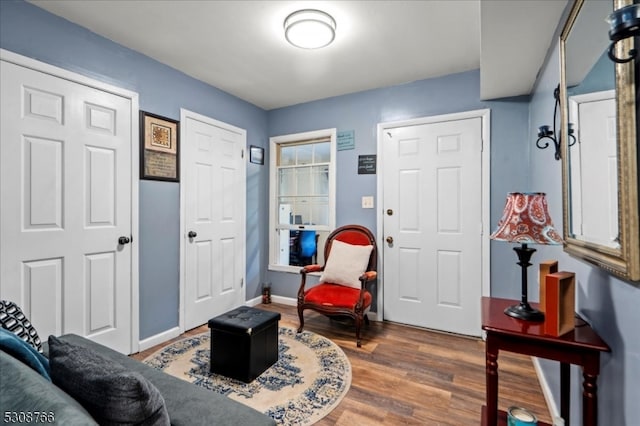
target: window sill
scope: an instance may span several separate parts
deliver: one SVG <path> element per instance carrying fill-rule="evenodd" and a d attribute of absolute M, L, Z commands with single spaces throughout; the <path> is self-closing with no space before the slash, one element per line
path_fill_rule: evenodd
<path fill-rule="evenodd" d="M 302 269 L 302 266 L 289 266 L 273 264 L 269 264 L 268 269 L 269 271 L 273 271 L 289 273 L 294 274 L 299 274 L 301 269 Z M 319 276 L 322 274 L 319 272 L 312 272 L 314 273 L 310 273 L 307 275 L 312 275 Z"/>

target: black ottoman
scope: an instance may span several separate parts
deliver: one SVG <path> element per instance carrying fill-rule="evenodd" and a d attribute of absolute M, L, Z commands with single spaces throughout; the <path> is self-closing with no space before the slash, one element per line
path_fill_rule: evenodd
<path fill-rule="evenodd" d="M 208 326 L 211 330 L 211 350 L 210 371 L 219 374 L 248 383 L 252 381 L 278 360 L 278 322 L 281 317 L 280 313 L 273 312 L 242 306 L 212 319 L 208 321 Z"/>

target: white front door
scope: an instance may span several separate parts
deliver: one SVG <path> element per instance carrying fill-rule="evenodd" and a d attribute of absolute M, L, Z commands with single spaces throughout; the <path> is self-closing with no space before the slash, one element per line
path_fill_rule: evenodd
<path fill-rule="evenodd" d="M 246 134 L 243 130 L 191 112 L 182 111 L 182 135 L 183 181 L 181 186 L 184 208 L 183 244 L 184 250 L 184 328 L 189 329 L 202 325 L 212 318 L 240 305 L 244 300 L 245 242 L 245 202 L 246 192 L 244 148 L 246 143 Z"/>
<path fill-rule="evenodd" d="M 482 118 L 471 118 L 384 129 L 382 138 L 383 170 L 383 251 L 384 319 L 397 322 L 474 336 L 480 335 L 480 308 L 482 289 Z"/>
<path fill-rule="evenodd" d="M 16 302 L 25 312 L 43 339 L 52 334 L 77 333 L 124 353 L 130 353 L 132 348 L 132 292 L 131 288 L 132 244 L 119 244 L 119 237 L 132 238 L 132 163 L 131 155 L 132 133 L 132 103 L 130 99 L 7 62 L 1 61 L 1 160 L 0 183 L 1 190 L 0 297 Z"/>

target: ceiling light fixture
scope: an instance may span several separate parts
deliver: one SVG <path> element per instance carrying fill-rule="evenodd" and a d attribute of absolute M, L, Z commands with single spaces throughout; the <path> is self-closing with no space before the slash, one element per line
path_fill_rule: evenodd
<path fill-rule="evenodd" d="M 315 49 L 327 46 L 335 39 L 336 21 L 328 14 L 319 10 L 311 9 L 304 9 L 292 13 L 285 19 L 284 24 L 285 36 L 288 42 L 297 47 L 308 49 Z"/>

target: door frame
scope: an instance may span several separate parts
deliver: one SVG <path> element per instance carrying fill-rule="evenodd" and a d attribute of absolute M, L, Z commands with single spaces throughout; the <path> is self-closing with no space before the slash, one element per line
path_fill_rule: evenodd
<path fill-rule="evenodd" d="M 481 226 L 482 246 L 481 260 L 482 270 L 481 278 L 482 296 L 490 296 L 490 242 L 488 237 L 490 233 L 490 109 L 479 109 L 470 111 L 417 118 L 397 121 L 378 123 L 377 128 L 377 165 L 378 169 L 377 178 L 377 196 L 379 208 L 376 216 L 377 226 L 376 238 L 378 242 L 384 241 L 384 193 L 383 189 L 384 179 L 384 158 L 382 145 L 384 141 L 383 135 L 385 131 L 395 128 L 475 118 L 480 118 L 482 127 L 482 152 L 481 156 L 482 202 Z M 378 273 L 377 310 L 375 320 L 382 321 L 384 309 L 384 250 L 379 251 Z"/>
<path fill-rule="evenodd" d="M 131 103 L 131 153 L 131 210 L 130 214 L 131 228 L 131 269 L 130 274 L 131 288 L 130 301 L 131 299 L 130 349 L 131 353 L 138 352 L 140 347 L 139 334 L 139 266 L 138 262 L 139 208 L 139 98 L 138 93 L 100 81 L 90 78 L 86 76 L 27 57 L 4 49 L 0 49 L 0 60 L 82 85 L 128 99 Z"/>
<path fill-rule="evenodd" d="M 180 270 L 179 279 L 179 312 L 178 335 L 185 332 L 185 302 L 186 280 L 186 255 L 185 257 L 187 231 L 186 226 L 186 202 L 184 182 L 180 183 L 180 234 L 179 257 Z M 181 107 L 180 112 L 180 139 L 181 143 L 180 164 L 180 169 L 185 171 L 187 166 L 186 161 L 188 156 L 182 153 L 187 149 L 186 126 L 185 124 L 187 119 L 192 119 L 204 122 L 221 128 L 228 131 L 239 134 L 242 139 L 242 158 L 245 159 L 246 145 L 247 141 L 246 134 L 246 130 Z M 239 238 L 243 243 L 241 257 L 243 259 L 242 272 L 242 286 L 241 291 L 244 296 L 240 302 L 244 303 L 246 299 L 246 179 L 246 172 L 247 166 L 246 161 L 243 161 L 240 171 L 242 175 L 240 180 L 244 186 L 239 193 L 242 194 L 241 199 L 241 203 L 240 222 L 244 224 Z"/>

